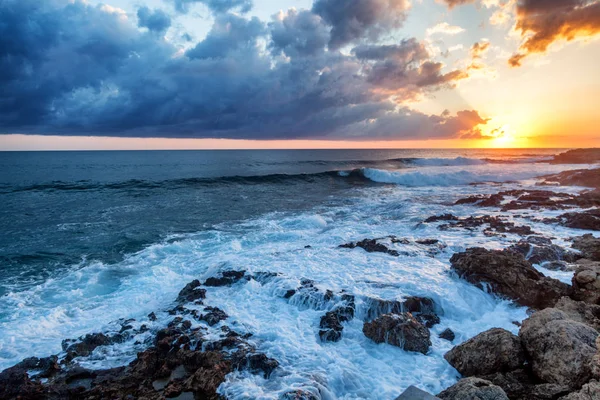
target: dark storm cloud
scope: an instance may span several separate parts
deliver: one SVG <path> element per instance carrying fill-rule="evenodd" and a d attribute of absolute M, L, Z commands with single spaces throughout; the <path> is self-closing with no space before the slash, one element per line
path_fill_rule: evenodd
<path fill-rule="evenodd" d="M 309 11 L 289 11 L 275 17 L 268 25 L 255 18 L 246 18 L 227 13 L 216 15 L 212 29 L 204 39 L 185 52 L 155 33 L 165 29 L 166 24 L 148 23 L 156 12 L 143 13 L 138 22 L 150 30 L 141 30 L 123 13 L 104 5 L 94 6 L 78 1 L 3 0 L 0 4 L 0 126 L 4 133 L 162 137 L 227 138 L 267 139 L 316 138 L 401 139 L 405 137 L 458 137 L 484 123 L 484 119 L 466 118 L 466 114 L 431 116 L 404 108 L 398 98 L 411 98 L 459 79 L 462 71 L 442 72 L 442 65 L 431 60 L 422 44 L 412 38 L 390 46 L 358 46 L 351 55 L 326 49 L 330 31 L 322 17 Z"/>
<path fill-rule="evenodd" d="M 307 10 L 298 11 L 293 8 L 285 13 L 281 13 L 275 16 L 269 25 L 271 32 L 271 48 L 276 55 L 282 52 L 291 57 L 313 55 L 323 52 L 329 39 L 329 30 L 320 17 Z"/>
<path fill-rule="evenodd" d="M 171 19 L 164 11 L 158 10 L 153 11 L 148 8 L 144 6 L 138 9 L 137 13 L 138 21 L 138 26 L 143 27 L 155 32 L 164 33 L 171 25 Z"/>
<path fill-rule="evenodd" d="M 192 5 L 200 3 L 206 5 L 213 13 L 225 13 L 234 9 L 238 10 L 245 13 L 251 10 L 253 6 L 252 0 L 166 0 L 172 3 L 177 11 L 181 13 L 187 13 Z"/>
<path fill-rule="evenodd" d="M 401 26 L 410 7 L 409 0 L 316 0 L 313 5 L 312 11 L 323 18 L 331 27 L 331 35 L 329 43 L 330 48 L 335 49 L 354 41 L 366 37 L 372 40 L 377 38 L 384 32 Z"/>
<path fill-rule="evenodd" d="M 521 65 L 522 60 L 530 54 L 545 52 L 552 43 L 559 41 L 570 41 L 580 37 L 589 37 L 600 34 L 600 1 L 594 0 L 521 0 L 517 5 L 517 16 L 516 29 L 521 32 L 524 40 L 520 47 L 519 52 L 510 57 L 509 64 L 516 67 Z"/>
<path fill-rule="evenodd" d="M 358 46 L 353 51 L 357 58 L 362 60 L 373 61 L 365 65 L 366 80 L 383 90 L 396 95 L 405 100 L 416 98 L 425 88 L 432 89 L 438 89 L 442 86 L 452 86 L 453 82 L 469 77 L 464 71 L 457 70 L 446 73 L 442 73 L 443 63 L 430 61 L 430 55 L 423 44 L 414 39 L 403 40 L 399 45 L 369 46 Z"/>

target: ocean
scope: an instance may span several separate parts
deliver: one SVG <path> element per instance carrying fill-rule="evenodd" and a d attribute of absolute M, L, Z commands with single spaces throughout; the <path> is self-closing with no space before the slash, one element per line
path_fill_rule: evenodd
<path fill-rule="evenodd" d="M 30 356 L 46 356 L 61 352 L 61 340 L 113 329 L 119 319 L 147 320 L 146 314 L 156 312 L 158 319 L 151 327 L 164 325 L 172 317 L 166 312 L 183 286 L 193 279 L 205 279 L 224 269 L 242 269 L 249 272 L 277 272 L 284 278 L 269 282 L 216 288 L 211 303 L 229 314 L 228 324 L 250 333 L 257 349 L 280 362 L 280 371 L 270 379 L 244 372 L 231 373 L 218 391 L 229 399 L 276 399 L 287 388 L 296 385 L 318 385 L 326 399 L 392 399 L 413 383 L 434 394 L 456 382 L 457 373 L 442 357 L 454 345 L 436 336 L 448 326 L 457 334 L 456 344 L 494 326 L 518 332 L 517 322 L 526 318 L 526 309 L 501 300 L 450 274 L 449 257 L 469 247 L 504 248 L 520 239 L 512 234 L 488 237 L 468 230 L 441 231 L 423 222 L 427 217 L 450 212 L 456 215 L 504 215 L 568 247 L 567 238 L 582 232 L 525 220 L 532 216 L 556 216 L 560 211 L 526 211 L 500 213 L 468 205 L 450 206 L 460 197 L 535 186 L 538 176 L 586 166 L 546 163 L 559 149 L 527 149 L 523 150 L 348 150 L 0 152 L 0 371 Z M 431 297 L 441 307 L 441 323 L 432 328 L 432 349 L 427 356 L 372 342 L 363 335 L 360 317 L 347 323 L 341 342 L 324 344 L 318 337 L 318 327 L 325 305 L 286 301 L 281 294 L 307 277 L 319 288 L 356 294 L 358 315 L 369 297 L 391 300 L 411 296 Z M 102 348 L 80 363 L 87 368 L 106 368 L 128 364 L 145 344 L 126 342 Z M 412 242 L 399 257 L 337 247 L 343 243 L 392 235 Z M 415 239 L 438 238 L 443 245 L 435 252 L 413 243 Z M 544 274 L 569 282 L 572 273 L 544 270 Z M 574 193 L 582 188 L 567 187 L 554 189 Z"/>

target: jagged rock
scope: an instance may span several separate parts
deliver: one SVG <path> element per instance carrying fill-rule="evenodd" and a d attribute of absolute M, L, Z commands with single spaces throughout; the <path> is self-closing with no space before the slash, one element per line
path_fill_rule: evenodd
<path fill-rule="evenodd" d="M 596 148 L 586 148 L 584 149 L 577 149 L 569 150 L 563 153 L 554 156 L 553 160 L 548 161 L 553 164 L 592 164 L 600 161 L 600 149 Z M 582 170 L 585 171 L 590 171 L 588 170 Z"/>
<path fill-rule="evenodd" d="M 596 380 L 591 380 L 590 382 L 584 385 L 579 391 L 571 393 L 566 396 L 560 398 L 559 400 L 600 400 L 600 381 Z"/>
<path fill-rule="evenodd" d="M 369 338 L 377 343 L 387 343 L 402 348 L 407 351 L 411 351 L 420 352 L 426 355 L 431 345 L 429 330 L 419 322 L 409 313 L 402 313 L 400 314 L 386 314 L 370 322 L 366 322 L 363 327 L 363 333 Z"/>
<path fill-rule="evenodd" d="M 414 386 L 409 386 L 400 396 L 395 399 L 396 400 L 439 400 L 439 398 L 432 395 Z"/>
<path fill-rule="evenodd" d="M 591 230 L 600 231 L 600 208 L 590 210 L 581 212 L 575 212 L 567 213 L 563 214 L 558 217 L 560 224 L 566 227 L 576 229 Z"/>
<path fill-rule="evenodd" d="M 527 260 L 533 264 L 541 264 L 547 262 L 563 261 L 568 262 L 573 262 L 580 258 L 580 256 L 573 252 L 564 249 L 557 245 L 551 244 L 536 245 L 531 243 L 528 241 L 521 241 L 507 248 L 522 254 Z"/>
<path fill-rule="evenodd" d="M 580 250 L 584 258 L 594 261 L 600 261 L 600 238 L 596 238 L 591 234 L 586 234 L 582 236 L 574 238 L 573 241 L 572 247 L 578 250 Z"/>
<path fill-rule="evenodd" d="M 495 328 L 484 332 L 455 347 L 443 356 L 445 359 L 464 376 L 485 375 L 497 372 L 504 372 L 514 370 L 521 367 L 525 362 L 525 354 L 519 338 L 508 331 L 500 328 Z"/>
<path fill-rule="evenodd" d="M 573 292 L 572 297 L 577 300 L 584 301 L 591 304 L 600 304 L 600 263 L 596 262 L 591 262 L 584 264 L 579 264 L 572 279 Z"/>
<path fill-rule="evenodd" d="M 490 382 L 479 378 L 471 377 L 459 380 L 459 382 L 437 395 L 441 400 L 509 400 L 505 392 L 499 387 L 494 385 Z"/>
<path fill-rule="evenodd" d="M 570 286 L 552 278 L 546 277 L 535 269 L 521 254 L 506 250 L 502 251 L 488 250 L 481 248 L 469 248 L 465 252 L 454 254 L 450 260 L 453 268 L 461 277 L 483 289 L 484 285 L 488 284 L 492 291 L 497 294 L 514 300 L 521 305 L 539 309 L 553 306 L 561 297 L 569 294 L 571 290 Z"/>
<path fill-rule="evenodd" d="M 208 278 L 204 283 L 204 286 L 212 286 L 214 287 L 231 285 L 241 280 L 245 277 L 245 271 L 240 271 L 231 270 L 227 271 L 220 272 L 220 276 Z"/>
<path fill-rule="evenodd" d="M 342 248 L 346 248 L 353 249 L 359 247 L 363 249 L 368 252 L 379 252 L 388 254 L 394 256 L 399 256 L 398 251 L 390 249 L 386 246 L 384 244 L 378 243 L 377 239 L 365 239 L 358 242 L 354 242 L 343 244 L 338 247 Z"/>
<path fill-rule="evenodd" d="M 321 397 L 316 395 L 310 391 L 298 389 L 286 392 L 279 398 L 282 400 L 321 400 Z"/>
<path fill-rule="evenodd" d="M 384 314 L 400 314 L 405 312 L 409 312 L 420 322 L 429 328 L 440 322 L 439 317 L 436 312 L 436 305 L 433 299 L 427 297 L 409 296 L 404 301 L 388 300 L 384 300 L 371 297 L 367 297 L 365 301 L 367 309 L 366 316 L 367 322 Z"/>
<path fill-rule="evenodd" d="M 455 333 L 449 328 L 446 329 L 438 335 L 439 338 L 447 340 L 451 342 L 454 341 L 455 337 Z"/>
<path fill-rule="evenodd" d="M 583 323 L 591 327 L 600 332 L 600 305 L 591 304 L 580 301 L 576 301 L 568 297 L 562 297 L 555 306 L 555 308 L 565 312 L 569 318 L 575 321 Z"/>
<path fill-rule="evenodd" d="M 95 333 L 83 336 L 76 340 L 70 339 L 63 340 L 62 347 L 66 354 L 65 361 L 68 362 L 77 357 L 84 357 L 90 355 L 97 347 L 109 345 L 118 341 L 102 333 Z"/>
<path fill-rule="evenodd" d="M 180 292 L 178 295 L 177 300 L 178 303 L 187 303 L 202 299 L 205 299 L 206 293 L 206 289 L 199 288 L 200 284 L 199 280 L 194 280 L 186 285 Z"/>
<path fill-rule="evenodd" d="M 442 221 L 452 221 L 449 223 L 438 226 L 438 229 L 445 230 L 460 228 L 469 230 L 473 230 L 487 224 L 488 227 L 484 229 L 483 233 L 487 235 L 492 235 L 496 233 L 511 233 L 519 235 L 530 235 L 535 234 L 529 226 L 520 226 L 496 216 L 491 216 L 487 215 L 475 217 L 459 218 L 449 214 L 443 214 L 445 215 L 431 217 L 425 220 L 426 223 Z"/>
<path fill-rule="evenodd" d="M 218 308 L 214 307 L 205 307 L 204 311 L 207 313 L 201 315 L 199 319 L 203 320 L 207 322 L 210 327 L 228 318 L 228 315 L 223 311 Z"/>
<path fill-rule="evenodd" d="M 266 379 L 268 379 L 274 370 L 279 366 L 279 362 L 276 360 L 268 357 L 262 353 L 249 353 L 243 350 L 234 355 L 232 367 L 239 370 L 247 370 L 254 374 L 261 374 Z"/>
<path fill-rule="evenodd" d="M 566 313 L 553 307 L 537 312 L 524 321 L 519 333 L 523 345 L 528 355 L 532 370 L 536 377 L 545 382 L 574 387 L 579 387 L 591 378 L 591 361 L 596 352 L 596 339 L 599 333 L 587 325 L 571 320 Z"/>
<path fill-rule="evenodd" d="M 345 306 L 338 307 L 332 311 L 328 312 L 321 318 L 319 335 L 322 340 L 336 342 L 340 340 L 342 335 L 343 327 L 341 323 L 351 320 L 354 316 L 355 308 L 353 300 Z"/>

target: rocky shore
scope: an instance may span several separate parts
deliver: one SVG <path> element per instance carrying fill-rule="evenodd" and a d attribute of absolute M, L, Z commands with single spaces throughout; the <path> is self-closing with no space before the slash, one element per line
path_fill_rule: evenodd
<path fill-rule="evenodd" d="M 482 233 L 487 236 L 513 234 L 522 239 L 501 251 L 472 247 L 455 253 L 450 260 L 452 274 L 484 290 L 529 308 L 529 317 L 522 324 L 517 335 L 500 328 L 490 329 L 452 348 L 444 357 L 457 372 L 458 383 L 436 395 L 441 399 L 524 400 L 600 400 L 600 238 L 588 233 L 571 238 L 571 248 L 560 247 L 550 238 L 539 235 L 531 227 L 513 222 L 508 216 L 498 215 L 459 217 L 448 213 L 429 217 L 420 223 L 435 226 L 441 232 L 459 229 Z M 140 320 L 119 320 L 117 331 L 96 333 L 62 341 L 62 353 L 44 358 L 29 358 L 0 373 L 0 399 L 221 399 L 217 388 L 236 370 L 268 379 L 280 369 L 280 362 L 259 351 L 251 334 L 230 323 L 227 313 L 210 303 L 216 287 L 264 283 L 284 278 L 281 274 L 267 271 L 250 274 L 244 269 L 224 269 L 203 281 L 193 280 L 182 289 L 168 310 L 155 310 L 171 316 L 164 326 L 159 326 L 155 312 Z M 444 328 L 438 337 L 452 343 L 455 339 L 454 331 L 440 324 L 445 310 L 430 297 L 411 296 L 395 301 L 366 297 L 349 292 L 323 289 L 308 277 L 279 295 L 282 300 L 322 312 L 316 332 L 322 342 L 338 342 L 343 337 L 345 324 L 358 319 L 362 325 L 362 333 L 375 343 L 386 343 L 409 352 L 428 354 L 432 345 L 432 326 Z M 584 169 L 544 177 L 540 185 L 582 186 L 590 188 L 576 194 L 541 189 L 504 191 L 484 196 L 467 196 L 456 201 L 456 206 L 471 205 L 504 213 L 516 210 L 563 210 L 554 218 L 533 221 L 576 229 L 600 231 L 600 169 Z M 397 258 L 404 253 L 393 246 L 404 246 L 422 249 L 432 257 L 445 249 L 445 244 L 436 238 L 413 240 L 388 236 L 340 244 L 339 251 L 363 251 Z M 102 370 L 83 367 L 80 361 L 93 355 L 96 350 L 125 342 L 141 347 L 134 360 L 126 366 Z M 550 162 L 585 163 L 600 161 L 600 151 L 592 149 L 566 152 Z M 285 400 L 319 400 L 322 395 L 311 388 L 291 388 L 279 397 Z M 533 265 L 541 265 L 546 269 L 573 273 L 571 285 L 546 276 Z"/>

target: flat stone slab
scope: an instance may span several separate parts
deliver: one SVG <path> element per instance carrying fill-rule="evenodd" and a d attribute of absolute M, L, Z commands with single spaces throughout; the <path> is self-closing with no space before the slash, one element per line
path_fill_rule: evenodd
<path fill-rule="evenodd" d="M 432 395 L 414 386 L 410 386 L 398 397 L 394 400 L 440 400 L 439 398 Z"/>

